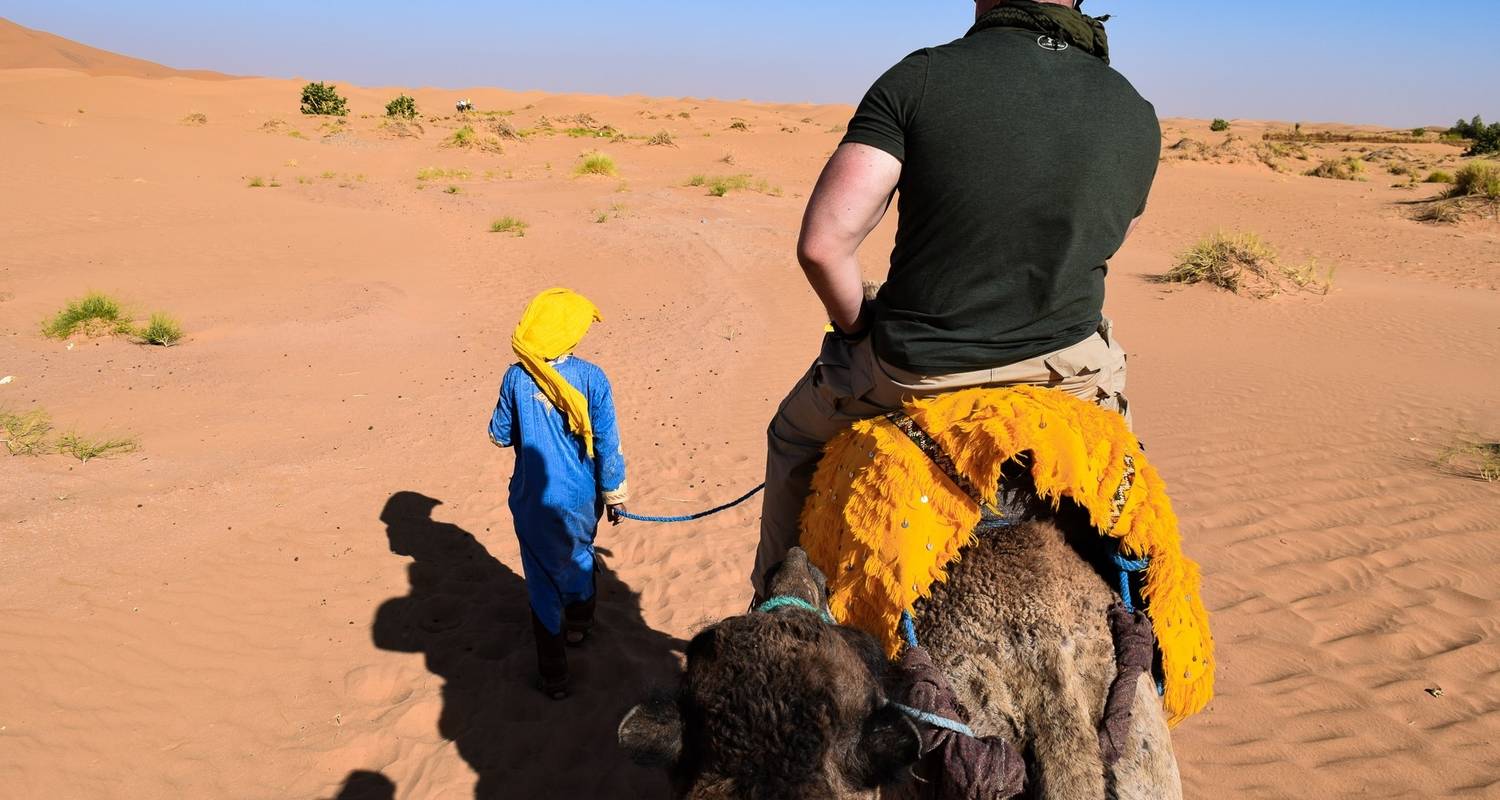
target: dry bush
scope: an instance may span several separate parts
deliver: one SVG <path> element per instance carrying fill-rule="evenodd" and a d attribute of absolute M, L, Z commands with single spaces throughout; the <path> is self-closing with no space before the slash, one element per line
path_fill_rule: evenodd
<path fill-rule="evenodd" d="M 1500 482 L 1500 442 L 1462 441 L 1442 451 L 1437 460 L 1439 466 L 1455 474 L 1481 479 L 1490 482 Z"/>
<path fill-rule="evenodd" d="M 1454 198 L 1464 197 L 1477 198 L 1494 202 L 1500 201 L 1500 164 L 1486 161 L 1474 161 L 1461 168 L 1454 176 L 1453 185 L 1448 196 Z"/>
<path fill-rule="evenodd" d="M 50 451 L 46 440 L 52 429 L 52 424 L 48 414 L 40 409 L 19 413 L 7 411 L 0 411 L 0 441 L 10 455 L 41 455 Z"/>
<path fill-rule="evenodd" d="M 405 121 L 394 119 L 386 119 L 381 122 L 377 129 L 380 133 L 393 138 L 419 138 L 426 132 L 420 123 L 413 121 Z"/>
<path fill-rule="evenodd" d="M 1428 201 L 1413 214 L 1413 219 L 1424 222 L 1456 224 L 1469 217 L 1490 216 L 1500 217 L 1500 164 L 1486 161 L 1474 161 L 1464 166 L 1453 176 L 1435 173 L 1429 177 L 1429 182 L 1439 182 L 1436 178 L 1449 178 L 1452 185 L 1446 192 Z"/>
<path fill-rule="evenodd" d="M 1198 242 L 1179 256 L 1177 265 L 1158 279 L 1164 282 L 1189 284 L 1208 283 L 1231 292 L 1257 299 L 1267 298 L 1285 291 L 1308 291 L 1325 295 L 1332 285 L 1332 270 L 1322 270 L 1314 261 L 1295 268 L 1282 264 L 1276 252 L 1254 233 L 1227 233 L 1219 232 Z"/>
<path fill-rule="evenodd" d="M 490 120 L 488 124 L 489 131 L 498 139 L 505 140 L 518 140 L 522 138 L 520 134 L 508 120 L 498 117 Z"/>
<path fill-rule="evenodd" d="M 187 114 L 181 121 L 182 124 L 192 126 L 201 126 L 208 124 L 208 118 L 206 114 L 198 112 Z"/>
<path fill-rule="evenodd" d="M 1342 158 L 1326 160 L 1314 168 L 1306 172 L 1306 175 L 1319 178 L 1350 181 L 1366 181 L 1364 160 L 1351 156 Z"/>
<path fill-rule="evenodd" d="M 671 133 L 665 130 L 661 130 L 646 141 L 647 146 L 676 146 L 674 139 Z"/>

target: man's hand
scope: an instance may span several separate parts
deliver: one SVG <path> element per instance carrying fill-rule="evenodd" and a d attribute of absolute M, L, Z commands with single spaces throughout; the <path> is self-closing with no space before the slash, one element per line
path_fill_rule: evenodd
<path fill-rule="evenodd" d="M 626 505 L 622 503 L 618 504 L 607 505 L 606 511 L 608 521 L 614 526 L 618 526 L 625 521 L 623 514 L 628 513 Z"/>
<path fill-rule="evenodd" d="M 833 324 L 845 334 L 860 334 L 866 323 L 863 313 L 863 290 L 857 253 L 859 246 L 884 216 L 901 175 L 902 163 L 882 149 L 850 142 L 839 147 L 827 164 L 810 198 L 804 217 L 798 245 L 798 258 L 810 283 L 822 301 Z"/>

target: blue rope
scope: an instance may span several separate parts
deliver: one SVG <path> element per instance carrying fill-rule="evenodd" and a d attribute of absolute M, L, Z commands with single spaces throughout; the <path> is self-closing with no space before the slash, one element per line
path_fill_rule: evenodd
<path fill-rule="evenodd" d="M 834 625 L 833 617 L 826 611 L 817 607 L 805 600 L 792 596 L 782 595 L 769 599 L 755 609 L 762 613 L 770 613 L 782 608 L 795 608 L 816 614 L 826 622 Z"/>
<path fill-rule="evenodd" d="M 900 621 L 901 632 L 908 646 L 912 648 L 918 647 L 919 643 L 916 631 L 913 617 L 910 611 L 903 610 Z"/>
<path fill-rule="evenodd" d="M 625 519 L 643 522 L 656 523 L 677 523 L 693 521 L 710 516 L 740 505 L 754 496 L 765 488 L 766 484 L 762 483 L 747 493 L 735 500 L 708 510 L 681 516 L 657 516 L 639 515 L 621 511 L 618 515 Z"/>
<path fill-rule="evenodd" d="M 1127 612 L 1134 613 L 1136 609 L 1133 602 L 1130 581 L 1130 574 L 1145 571 L 1149 565 L 1149 559 L 1131 560 L 1118 553 L 1113 556 L 1114 563 L 1118 571 L 1119 587 L 1123 605 Z"/>
<path fill-rule="evenodd" d="M 892 702 L 889 704 L 919 722 L 938 728 L 954 732 L 970 738 L 979 738 L 970 727 L 962 723 L 897 703 Z"/>

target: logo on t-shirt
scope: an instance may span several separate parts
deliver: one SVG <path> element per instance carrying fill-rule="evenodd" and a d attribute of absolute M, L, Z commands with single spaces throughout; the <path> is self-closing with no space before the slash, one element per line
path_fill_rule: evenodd
<path fill-rule="evenodd" d="M 1070 46 L 1068 42 L 1064 40 L 1056 39 L 1050 36 L 1043 35 L 1038 38 L 1037 42 L 1040 47 L 1049 51 L 1060 52 L 1067 50 Z"/>

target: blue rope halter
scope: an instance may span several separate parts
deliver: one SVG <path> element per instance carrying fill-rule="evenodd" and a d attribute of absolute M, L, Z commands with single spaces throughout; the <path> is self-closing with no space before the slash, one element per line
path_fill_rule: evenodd
<path fill-rule="evenodd" d="M 891 701 L 887 701 L 889 705 L 904 713 L 916 721 L 937 728 L 951 731 L 970 738 L 979 738 L 970 727 L 962 723 L 928 712 Z M 767 600 L 756 608 L 757 613 L 770 613 L 783 608 L 792 608 L 816 614 L 828 624 L 836 624 L 830 613 L 803 599 L 786 595 L 780 595 Z M 914 624 L 909 613 L 903 612 L 902 620 L 903 630 L 907 632 L 908 641 L 913 647 L 917 646 Z"/>

